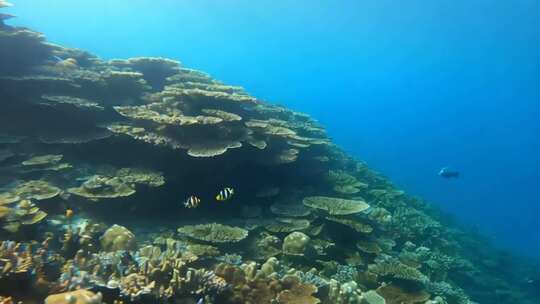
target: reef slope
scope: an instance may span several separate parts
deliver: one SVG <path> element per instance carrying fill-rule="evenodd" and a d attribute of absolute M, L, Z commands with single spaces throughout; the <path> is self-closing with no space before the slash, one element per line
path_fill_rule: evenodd
<path fill-rule="evenodd" d="M 471 303 L 538 303 L 525 279 L 539 274 L 529 266 L 515 262 L 473 234 L 460 231 L 419 198 L 409 196 L 364 163 L 350 157 L 331 142 L 322 126 L 309 116 L 257 99 L 240 87 L 223 84 L 206 73 L 184 67 L 176 60 L 143 57 L 105 61 L 87 52 L 48 43 L 42 35 L 31 30 L 0 23 L 0 303 L 193 303 L 390 303 L 460 304 Z M 215 196 L 226 187 L 234 188 L 234 194 L 221 202 Z M 184 201 L 194 195 L 201 201 L 195 208 L 185 208 Z"/>

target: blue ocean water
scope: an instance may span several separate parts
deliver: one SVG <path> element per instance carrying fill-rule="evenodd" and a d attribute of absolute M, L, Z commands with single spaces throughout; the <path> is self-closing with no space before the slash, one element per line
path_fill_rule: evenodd
<path fill-rule="evenodd" d="M 540 2 L 533 0 L 502 1 L 498 0 L 409 1 L 405 3 L 386 0 L 297 1 L 241 0 L 220 1 L 134 0 L 42 0 L 38 1 L 20 0 L 9 11 L 21 17 L 9 23 L 24 25 L 46 33 L 51 41 L 88 50 L 104 58 L 136 56 L 164 56 L 180 59 L 187 66 L 201 69 L 228 83 L 242 85 L 253 95 L 306 112 L 321 121 L 338 144 L 390 178 L 403 189 L 433 202 L 465 224 L 480 230 L 500 246 L 540 260 L 540 237 L 538 233 L 540 164 Z M 458 180 L 442 180 L 436 174 L 442 166 L 451 166 L 463 174 Z"/>

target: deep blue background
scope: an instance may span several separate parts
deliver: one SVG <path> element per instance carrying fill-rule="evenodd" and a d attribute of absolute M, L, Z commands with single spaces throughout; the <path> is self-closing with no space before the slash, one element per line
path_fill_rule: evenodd
<path fill-rule="evenodd" d="M 281 1 L 271 0 L 183 1 L 173 0 L 14 0 L 17 6 L 8 10 L 20 16 L 10 23 L 25 25 L 43 32 L 54 42 L 89 50 L 105 58 L 151 55 L 178 58 L 187 66 L 201 69 L 226 82 L 243 86 L 256 96 L 310 113 L 326 125 L 331 136 L 346 149 L 389 177 L 402 188 L 438 204 L 467 224 L 477 226 L 501 245 L 540 259 L 540 235 L 538 231 L 540 174 L 540 66 L 540 2 L 535 0 L 413 0 L 407 1 L 373 0 Z M 452 181 L 442 180 L 436 176 L 438 169 L 447 165 L 462 170 L 463 178 Z"/>

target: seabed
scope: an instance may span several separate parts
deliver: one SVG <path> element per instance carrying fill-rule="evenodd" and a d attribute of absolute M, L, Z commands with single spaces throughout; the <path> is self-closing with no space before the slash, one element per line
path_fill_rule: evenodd
<path fill-rule="evenodd" d="M 253 97 L 240 87 L 223 84 L 204 72 L 186 68 L 173 59 L 145 57 L 104 61 L 89 52 L 48 43 L 43 35 L 26 28 L 6 25 L 1 18 L 0 30 L 0 303 L 112 303 L 335 304 L 393 304 L 540 303 L 538 282 L 540 271 L 528 262 L 499 251 L 475 233 L 464 231 L 427 203 L 396 188 L 388 179 L 369 169 L 368 165 L 347 155 L 327 137 L 324 128 L 311 117 Z M 226 187 L 235 190 L 223 200 L 215 198 Z M 184 204 L 190 196 L 199 199 L 199 204 Z M 7 3 L 0 0 L 0 9 Z"/>

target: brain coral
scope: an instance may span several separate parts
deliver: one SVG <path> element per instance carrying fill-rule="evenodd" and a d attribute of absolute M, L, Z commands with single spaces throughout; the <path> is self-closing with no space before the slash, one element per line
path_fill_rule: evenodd
<path fill-rule="evenodd" d="M 106 251 L 127 250 L 133 250 L 136 248 L 136 244 L 135 235 L 125 227 L 115 224 L 104 232 L 100 239 L 102 249 Z"/>
<path fill-rule="evenodd" d="M 303 256 L 306 252 L 308 245 L 311 240 L 309 236 L 301 232 L 293 232 L 286 236 L 283 242 L 283 252 L 288 255 Z"/>

